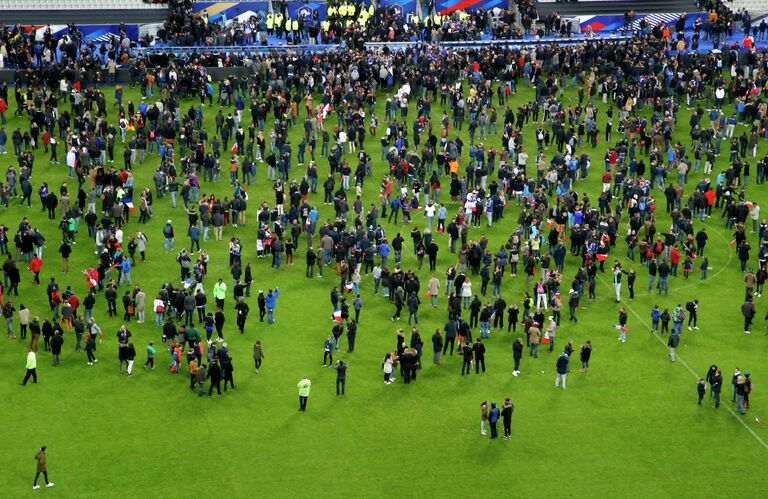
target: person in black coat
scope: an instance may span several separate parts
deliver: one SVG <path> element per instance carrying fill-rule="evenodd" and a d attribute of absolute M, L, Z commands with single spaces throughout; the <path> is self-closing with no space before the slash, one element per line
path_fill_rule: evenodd
<path fill-rule="evenodd" d="M 50 341 L 51 346 L 51 350 L 53 358 L 53 365 L 56 366 L 59 364 L 59 360 L 63 345 L 64 341 L 62 336 L 58 330 Z"/>
<path fill-rule="evenodd" d="M 511 402 L 511 398 L 507 397 L 504 402 L 503 407 L 501 411 L 501 415 L 503 420 L 504 434 L 504 439 L 508 441 L 511 436 L 511 422 L 512 414 L 514 411 L 514 406 Z"/>
<path fill-rule="evenodd" d="M 434 354 L 433 360 L 434 364 L 440 364 L 440 354 L 443 347 L 443 339 L 440 333 L 440 329 L 437 329 L 432 337 L 433 348 Z"/>
<path fill-rule="evenodd" d="M 230 385 L 232 389 L 235 389 L 233 378 L 233 372 L 234 370 L 231 358 L 227 357 L 225 361 L 224 359 L 221 366 L 223 371 L 224 389 L 226 393 L 228 384 Z"/>
<path fill-rule="evenodd" d="M 462 350 L 463 359 L 462 368 L 461 375 L 468 374 L 471 372 L 471 365 L 473 358 L 473 350 L 468 341 L 463 345 Z"/>
<path fill-rule="evenodd" d="M 711 391 L 713 395 L 715 403 L 714 406 L 715 408 L 719 408 L 720 404 L 720 395 L 722 387 L 723 379 L 721 372 L 718 368 L 711 382 Z"/>
<path fill-rule="evenodd" d="M 485 351 L 486 351 L 485 347 L 479 338 L 478 338 L 472 348 L 473 354 L 474 352 L 476 374 L 479 374 L 480 370 L 480 364 L 482 364 L 482 370 L 485 374 L 486 370 L 484 359 Z"/>
<path fill-rule="evenodd" d="M 592 349 L 591 340 L 587 340 L 585 344 L 581 346 L 580 358 L 582 365 L 581 372 L 587 372 L 589 366 L 589 362 L 591 355 Z"/>
<path fill-rule="evenodd" d="M 244 300 L 239 300 L 235 308 L 237 314 L 237 318 L 236 320 L 238 328 L 243 335 L 245 323 L 249 312 L 249 307 Z M 261 293 L 260 296 L 264 296 Z"/>
<path fill-rule="evenodd" d="M 221 386 L 222 370 L 218 362 L 218 357 L 214 357 L 214 361 L 210 365 L 208 369 L 208 379 L 211 381 L 208 393 L 209 397 L 212 396 L 213 389 L 216 388 L 218 395 L 221 395 Z"/>
<path fill-rule="evenodd" d="M 449 320 L 446 324 L 444 328 L 445 334 L 445 342 L 443 347 L 442 354 L 445 355 L 448 349 L 449 344 L 450 346 L 450 354 L 452 357 L 455 344 L 457 331 L 456 328 L 456 324 L 454 320 Z"/>
<path fill-rule="evenodd" d="M 513 352 L 514 366 L 513 375 L 518 376 L 520 372 L 519 367 L 520 361 L 522 357 L 523 347 L 522 338 L 517 338 L 513 345 Z"/>

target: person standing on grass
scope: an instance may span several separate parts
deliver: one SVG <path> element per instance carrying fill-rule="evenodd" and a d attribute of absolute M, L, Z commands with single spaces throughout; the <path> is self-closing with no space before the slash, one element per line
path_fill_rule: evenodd
<path fill-rule="evenodd" d="M 737 398 L 737 385 L 738 379 L 741 375 L 740 369 L 737 366 L 732 377 L 732 403 L 735 403 Z"/>
<path fill-rule="evenodd" d="M 42 446 L 36 454 L 35 459 L 37 463 L 36 466 L 36 472 L 33 484 L 33 490 L 37 490 L 41 487 L 37 484 L 40 474 L 43 474 L 46 485 L 46 487 L 53 487 L 55 484 L 49 481 L 47 471 L 46 453 L 47 446 Z"/>
<path fill-rule="evenodd" d="M 717 369 L 713 378 L 710 384 L 711 389 L 714 399 L 714 407 L 719 409 L 720 403 L 720 397 L 722 386 L 723 378 L 720 370 Z"/>
<path fill-rule="evenodd" d="M 274 316 L 277 298 L 280 296 L 280 290 L 276 286 L 275 290 L 269 289 L 265 298 L 265 303 L 267 311 L 267 320 L 268 324 L 272 324 L 276 321 Z"/>
<path fill-rule="evenodd" d="M 56 331 L 51 341 L 51 349 L 53 361 L 53 366 L 58 366 L 60 362 L 60 356 L 62 349 L 64 341 L 59 331 Z"/>
<path fill-rule="evenodd" d="M 585 344 L 581 348 L 580 359 L 582 364 L 582 368 L 580 371 L 585 374 L 588 370 L 589 364 L 590 357 L 591 359 L 592 347 L 591 340 L 587 340 Z"/>
<path fill-rule="evenodd" d="M 472 367 L 472 348 L 469 344 L 469 342 L 465 342 L 463 347 L 461 347 L 462 360 L 461 367 L 461 375 L 464 376 L 465 371 L 468 375 L 471 371 Z"/>
<path fill-rule="evenodd" d="M 491 439 L 495 439 L 498 437 L 497 428 L 497 424 L 500 417 L 500 411 L 497 406 L 495 402 L 492 402 L 490 411 L 488 416 L 488 420 L 490 425 L 491 433 Z"/>
<path fill-rule="evenodd" d="M 568 369 L 569 358 L 566 352 L 562 352 L 558 358 L 556 362 L 556 372 L 555 387 L 558 388 L 561 380 L 563 390 L 566 390 L 566 377 Z"/>
<path fill-rule="evenodd" d="M 484 358 L 486 350 L 485 346 L 482 342 L 480 338 L 477 338 L 475 343 L 472 348 L 474 354 L 475 362 L 475 366 L 476 374 L 479 374 L 481 368 L 480 366 L 482 363 L 482 372 L 485 374 L 486 370 Z"/>
<path fill-rule="evenodd" d="M 21 384 L 26 385 L 31 376 L 33 380 L 33 383 L 37 383 L 36 365 L 37 365 L 36 355 L 31 346 L 28 351 L 25 367 L 26 367 L 26 373 Z"/>
<path fill-rule="evenodd" d="M 233 372 L 234 370 L 232 362 L 231 357 L 227 356 L 226 358 L 222 359 L 221 365 L 223 373 L 224 386 L 224 390 L 226 393 L 228 385 L 233 389 L 235 388 L 233 377 Z"/>
<path fill-rule="evenodd" d="M 628 318 L 628 314 L 626 312 L 624 308 L 620 308 L 618 318 L 618 324 L 620 332 L 619 340 L 623 343 L 627 342 L 626 341 L 626 330 L 627 330 L 626 326 Z"/>
<path fill-rule="evenodd" d="M 514 411 L 514 406 L 511 402 L 511 398 L 507 397 L 504 402 L 501 412 L 502 419 L 503 423 L 504 433 L 504 439 L 508 441 L 511 437 L 511 426 L 512 414 Z"/>
<path fill-rule="evenodd" d="M 345 396 L 346 373 L 348 366 L 343 360 L 338 360 L 336 364 L 332 367 L 336 370 L 336 396 Z"/>
<path fill-rule="evenodd" d="M 198 396 L 201 397 L 204 395 L 204 388 L 205 382 L 207 378 L 207 367 L 205 364 L 201 364 L 198 368 L 195 376 L 195 380 L 198 385 Z"/>
<path fill-rule="evenodd" d="M 242 335 L 244 332 L 244 328 L 245 324 L 249 311 L 249 307 L 245 301 L 241 298 L 239 298 L 237 304 L 235 307 L 237 315 L 236 320 L 237 326 Z"/>
<path fill-rule="evenodd" d="M 255 367 L 256 374 L 258 373 L 262 362 L 265 357 L 263 352 L 263 348 L 259 339 L 253 344 L 253 356 Z"/>
<path fill-rule="evenodd" d="M 433 364 L 440 364 L 440 354 L 443 347 L 443 339 L 441 335 L 440 329 L 438 327 L 432 337 L 433 349 Z"/>
<path fill-rule="evenodd" d="M 697 322 L 698 308 L 698 299 L 694 299 L 694 300 L 687 302 L 686 307 L 689 315 L 688 320 L 688 330 L 698 330 Z"/>
<path fill-rule="evenodd" d="M 512 374 L 517 377 L 520 373 L 519 368 L 520 361 L 522 357 L 523 349 L 524 347 L 521 338 L 517 338 L 513 344 L 513 349 L 514 369 Z"/>
<path fill-rule="evenodd" d="M 481 436 L 485 436 L 487 434 L 485 429 L 486 423 L 488 419 L 488 401 L 482 401 L 480 406 L 481 412 L 481 420 L 480 424 L 481 432 Z"/>
<path fill-rule="evenodd" d="M 702 404 L 702 400 L 703 400 L 706 389 L 706 381 L 702 378 L 700 378 L 697 384 L 698 400 L 698 405 L 701 406 Z"/>
<path fill-rule="evenodd" d="M 94 365 L 94 363 L 98 362 L 95 356 L 96 344 L 95 335 L 90 332 L 86 332 L 85 343 L 85 349 L 87 356 L 87 365 Z"/>
<path fill-rule="evenodd" d="M 750 327 L 754 318 L 756 314 L 755 306 L 752 300 L 752 295 L 748 294 L 746 300 L 741 307 L 741 311 L 744 318 L 744 334 L 750 334 Z"/>
<path fill-rule="evenodd" d="M 209 366 L 207 375 L 209 380 L 210 380 L 210 384 L 208 392 L 208 396 L 211 397 L 215 387 L 219 396 L 221 395 L 221 388 L 222 370 L 220 364 L 219 366 L 218 357 L 214 357 L 213 361 Z"/>
<path fill-rule="evenodd" d="M 326 362 L 328 366 L 333 366 L 333 360 L 334 342 L 333 335 L 329 335 L 326 339 L 323 346 L 324 354 L 323 363 L 320 367 L 326 367 Z"/>
<path fill-rule="evenodd" d="M 306 374 L 298 383 L 299 399 L 300 406 L 299 407 L 299 411 L 306 412 L 306 408 L 308 399 L 310 392 L 311 386 L 311 382 Z"/>
<path fill-rule="evenodd" d="M 126 356 L 127 362 L 127 366 L 126 373 L 127 377 L 132 377 L 132 371 L 136 355 L 136 351 L 135 347 L 133 343 L 129 343 L 127 349 Z"/>

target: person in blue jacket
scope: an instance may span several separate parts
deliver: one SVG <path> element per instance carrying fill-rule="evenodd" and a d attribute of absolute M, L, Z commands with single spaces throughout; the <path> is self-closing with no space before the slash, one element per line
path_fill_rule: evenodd
<path fill-rule="evenodd" d="M 276 304 L 276 301 L 280 294 L 279 288 L 276 287 L 274 291 L 271 288 L 268 292 L 265 298 L 266 305 L 267 311 L 267 321 L 270 325 L 275 322 L 274 316 L 274 312 Z"/>
<path fill-rule="evenodd" d="M 489 420 L 491 432 L 491 439 L 495 439 L 498 437 L 497 428 L 497 424 L 500 417 L 500 411 L 497 406 L 496 402 L 491 402 L 491 409 L 489 413 Z"/>

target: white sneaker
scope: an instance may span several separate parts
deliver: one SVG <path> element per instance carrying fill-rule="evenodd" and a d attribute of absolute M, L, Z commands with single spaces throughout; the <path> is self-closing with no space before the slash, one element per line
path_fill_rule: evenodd
<path fill-rule="evenodd" d="M 482 433 L 481 431 L 481 436 L 486 436 L 487 434 L 487 433 L 483 431 Z"/>
<path fill-rule="evenodd" d="M 48 488 L 55 486 L 55 483 L 51 482 L 50 482 L 46 484 L 46 487 L 50 487 Z"/>
<path fill-rule="evenodd" d="M 517 377 L 518 375 L 518 371 L 513 371 L 513 376 Z"/>
<path fill-rule="evenodd" d="M 750 331 L 746 330 L 748 331 L 745 331 L 745 334 L 750 334 Z"/>
<path fill-rule="evenodd" d="M 33 485 L 33 490 L 37 490 L 38 489 L 42 487 L 39 485 Z"/>
<path fill-rule="evenodd" d="M 699 327 L 694 326 L 694 330 L 699 330 Z"/>

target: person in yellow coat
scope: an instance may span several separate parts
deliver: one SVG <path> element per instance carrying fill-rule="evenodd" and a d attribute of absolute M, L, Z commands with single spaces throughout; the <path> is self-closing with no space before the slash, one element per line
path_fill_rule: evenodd
<path fill-rule="evenodd" d="M 338 12 L 341 17 L 346 17 L 348 8 L 348 6 L 346 2 L 345 2 L 341 4 L 338 9 Z"/>
<path fill-rule="evenodd" d="M 282 38 L 283 19 L 283 15 L 281 12 L 277 12 L 279 13 L 275 14 L 274 21 L 275 30 L 277 33 L 278 38 Z"/>
<path fill-rule="evenodd" d="M 337 13 L 337 8 L 333 5 L 332 5 L 327 8 L 327 17 L 332 17 L 336 15 Z"/>
<path fill-rule="evenodd" d="M 271 36 L 274 32 L 274 16 L 271 12 L 267 14 L 266 19 L 266 27 L 267 31 Z"/>

